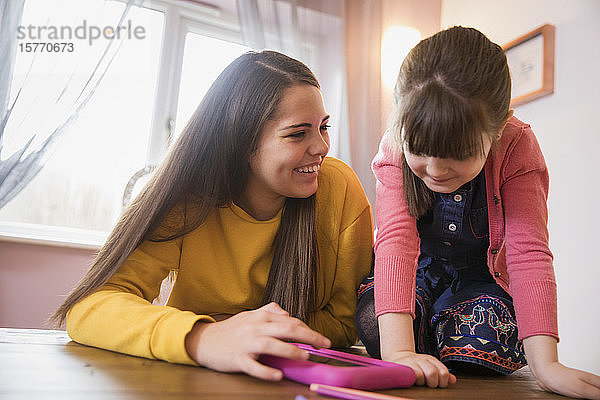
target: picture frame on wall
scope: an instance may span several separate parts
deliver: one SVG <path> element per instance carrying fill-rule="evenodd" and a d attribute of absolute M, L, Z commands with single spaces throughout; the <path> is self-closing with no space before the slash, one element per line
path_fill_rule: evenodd
<path fill-rule="evenodd" d="M 525 34 L 503 46 L 508 62 L 511 73 L 512 85 L 511 107 L 515 107 L 553 93 L 554 89 L 554 64 L 555 30 L 554 25 L 546 24 Z"/>

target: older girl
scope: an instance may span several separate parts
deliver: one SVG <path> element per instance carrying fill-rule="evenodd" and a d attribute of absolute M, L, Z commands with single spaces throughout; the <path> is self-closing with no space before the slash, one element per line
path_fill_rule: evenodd
<path fill-rule="evenodd" d="M 317 346 L 350 345 L 356 341 L 353 319 L 356 301 L 353 293 L 363 277 L 367 275 L 372 255 L 372 222 L 370 206 L 353 171 L 341 161 L 326 157 L 329 149 L 328 120 L 318 82 L 306 65 L 277 52 L 245 53 L 226 68 L 215 81 L 154 178 L 123 215 L 83 279 L 53 317 L 59 323 L 66 319 L 68 334 L 77 342 L 139 356 L 204 366 L 220 371 L 242 371 L 262 379 L 281 380 L 281 372 L 256 361 L 261 353 L 304 360 L 308 354 L 285 341 L 299 341 Z M 177 278 L 166 306 L 151 305 L 169 271 L 177 271 Z"/>

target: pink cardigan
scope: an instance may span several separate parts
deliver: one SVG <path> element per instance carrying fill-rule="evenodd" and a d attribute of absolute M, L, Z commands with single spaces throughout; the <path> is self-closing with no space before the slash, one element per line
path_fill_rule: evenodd
<path fill-rule="evenodd" d="M 549 335 L 558 339 L 556 286 L 552 262 L 553 257 L 548 247 L 547 214 L 547 201 L 549 182 L 547 167 L 536 139 L 530 127 L 513 116 L 507 124 L 499 141 L 492 147 L 484 167 L 485 171 L 490 236 L 490 246 L 487 252 L 488 266 L 497 283 L 513 297 L 520 339 L 535 335 Z M 409 215 L 402 188 L 402 178 L 399 147 L 389 131 L 385 133 L 372 165 L 377 180 L 376 205 L 377 236 L 375 246 L 375 307 L 377 316 L 391 312 L 415 313 L 415 280 L 420 244 L 415 218 Z"/>

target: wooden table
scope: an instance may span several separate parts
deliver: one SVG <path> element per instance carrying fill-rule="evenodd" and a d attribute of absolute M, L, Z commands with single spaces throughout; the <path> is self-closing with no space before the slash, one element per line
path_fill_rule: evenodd
<path fill-rule="evenodd" d="M 310 392 L 307 386 L 289 381 L 266 382 L 241 374 L 218 373 L 204 368 L 181 365 L 129 356 L 78 344 L 71 341 L 64 331 L 0 328 L 0 399 L 20 400 L 25 399 L 75 399 L 82 400 L 105 399 L 237 399 L 247 400 L 294 399 L 299 393 L 310 399 L 331 399 Z M 529 370 L 524 369 L 508 377 L 484 378 L 460 376 L 456 385 L 446 389 L 432 389 L 420 387 L 383 391 L 383 393 L 415 399 L 565 399 L 560 396 L 544 392 L 537 385 Z"/>

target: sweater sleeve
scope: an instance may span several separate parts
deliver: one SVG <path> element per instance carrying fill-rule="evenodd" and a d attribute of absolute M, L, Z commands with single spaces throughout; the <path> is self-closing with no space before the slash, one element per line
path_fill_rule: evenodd
<path fill-rule="evenodd" d="M 377 180 L 376 185 L 376 201 L 375 210 L 377 230 L 375 246 L 375 282 L 374 291 L 376 316 L 391 312 L 397 312 L 410 313 L 414 318 L 415 296 L 415 278 L 420 245 L 415 218 L 410 216 L 404 195 L 402 184 L 401 157 L 398 145 L 388 130 L 382 139 L 378 153 L 373 161 L 372 168 Z"/>
<path fill-rule="evenodd" d="M 331 298 L 325 306 L 314 314 L 311 323 L 312 327 L 330 339 L 333 347 L 356 345 L 357 337 L 355 330 L 354 317 L 356 305 L 356 290 L 364 277 L 368 275 L 371 266 L 373 241 L 372 236 L 372 220 L 371 209 L 368 205 L 351 225 L 344 229 L 338 237 L 338 253 L 336 263 L 336 269 Z"/>
<path fill-rule="evenodd" d="M 185 337 L 197 321 L 214 321 L 211 317 L 200 315 L 166 306 L 151 305 L 152 300 L 158 295 L 162 281 L 170 271 L 178 269 L 180 253 L 181 239 L 164 242 L 143 242 L 130 256 L 105 285 L 73 306 L 67 315 L 67 330 L 71 338 L 76 342 L 132 355 L 187 364 L 196 364 L 185 351 Z"/>
<path fill-rule="evenodd" d="M 558 338 L 557 315 L 557 297 L 552 255 L 548 246 L 548 232 L 547 228 L 548 218 L 547 204 L 549 181 L 547 168 L 539 146 L 531 129 L 527 126 L 517 142 L 512 147 L 506 157 L 508 161 L 504 170 L 503 184 L 500 190 L 505 219 L 506 239 L 506 258 L 510 284 L 519 330 L 519 340 L 534 335 L 549 335 Z"/>

